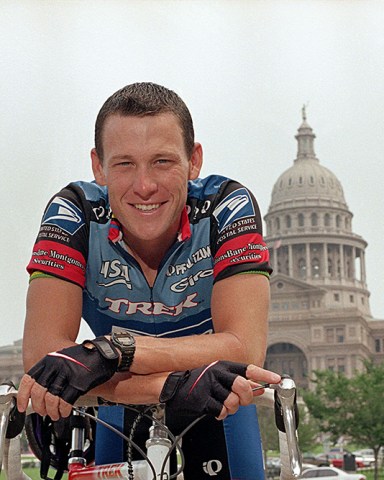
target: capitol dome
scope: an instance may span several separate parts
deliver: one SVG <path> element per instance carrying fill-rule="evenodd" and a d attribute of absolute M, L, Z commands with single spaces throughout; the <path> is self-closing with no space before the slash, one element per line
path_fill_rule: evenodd
<path fill-rule="evenodd" d="M 321 165 L 314 152 L 314 143 L 315 135 L 306 120 L 305 110 L 303 108 L 303 121 L 295 137 L 298 142 L 298 153 L 293 165 L 279 176 L 273 187 L 269 211 L 275 211 L 283 208 L 287 208 L 288 204 L 295 203 L 295 205 L 301 204 L 306 206 L 315 205 L 335 208 L 348 209 L 345 199 L 342 185 L 335 175 L 328 169 Z"/>

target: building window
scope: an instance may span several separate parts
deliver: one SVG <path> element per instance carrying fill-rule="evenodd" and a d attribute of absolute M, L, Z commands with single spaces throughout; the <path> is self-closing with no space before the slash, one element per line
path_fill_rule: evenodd
<path fill-rule="evenodd" d="M 304 216 L 301 212 L 298 216 L 298 225 L 299 227 L 303 227 L 304 225 Z"/>
<path fill-rule="evenodd" d="M 305 279 L 306 277 L 306 262 L 304 258 L 300 258 L 298 263 L 299 271 L 299 275 L 301 279 Z"/>
<path fill-rule="evenodd" d="M 291 219 L 290 215 L 287 215 L 285 218 L 286 228 L 291 228 Z"/>
<path fill-rule="evenodd" d="M 318 258 L 314 258 L 312 261 L 312 277 L 315 278 L 319 278 L 320 276 L 320 263 Z"/>
<path fill-rule="evenodd" d="M 327 227 L 329 227 L 331 223 L 331 218 L 329 213 L 326 213 L 324 217 L 324 225 Z"/>
<path fill-rule="evenodd" d="M 375 339 L 375 352 L 377 353 L 381 352 L 381 343 L 380 339 Z"/>
<path fill-rule="evenodd" d="M 311 226 L 317 226 L 318 224 L 318 217 L 316 213 L 312 213 L 311 216 Z"/>
<path fill-rule="evenodd" d="M 345 333 L 345 328 L 343 327 L 337 327 L 336 330 L 336 342 L 339 343 L 344 343 Z"/>
<path fill-rule="evenodd" d="M 336 371 L 340 373 L 345 373 L 345 358 L 343 357 L 338 357 L 336 358 L 327 358 L 326 362 L 327 368 L 327 369 L 332 371 Z"/>
<path fill-rule="evenodd" d="M 336 218 L 336 227 L 339 228 L 340 228 L 341 223 L 341 219 L 340 215 L 337 215 Z"/>
<path fill-rule="evenodd" d="M 334 293 L 334 299 L 337 303 L 338 302 L 340 301 L 340 297 L 339 293 Z"/>
<path fill-rule="evenodd" d="M 350 295 L 349 299 L 350 297 L 350 303 L 354 303 L 354 296 L 352 295 Z"/>
<path fill-rule="evenodd" d="M 280 219 L 278 218 L 277 217 L 275 221 L 276 229 L 279 230 L 280 230 Z"/>
<path fill-rule="evenodd" d="M 345 339 L 345 327 L 326 327 L 325 330 L 325 338 L 326 342 L 330 344 L 339 343 L 344 343 Z"/>

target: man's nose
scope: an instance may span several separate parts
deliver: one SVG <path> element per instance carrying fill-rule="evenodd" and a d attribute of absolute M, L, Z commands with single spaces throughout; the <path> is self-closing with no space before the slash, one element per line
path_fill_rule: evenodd
<path fill-rule="evenodd" d="M 133 185 L 134 192 L 144 198 L 148 198 L 151 195 L 156 192 L 158 187 L 156 179 L 154 173 L 149 170 L 151 169 L 136 169 Z"/>

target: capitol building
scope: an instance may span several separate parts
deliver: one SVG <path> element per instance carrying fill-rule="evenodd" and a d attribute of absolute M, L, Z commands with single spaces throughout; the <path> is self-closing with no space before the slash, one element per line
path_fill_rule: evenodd
<path fill-rule="evenodd" d="M 298 143 L 297 156 L 292 165 L 277 178 L 272 191 L 270 205 L 264 218 L 266 225 L 265 238 L 270 250 L 271 263 L 274 271 L 271 280 L 270 324 L 267 355 L 265 367 L 280 373 L 289 373 L 300 387 L 309 387 L 313 370 L 330 369 L 344 373 L 349 376 L 362 369 L 365 360 L 372 360 L 376 363 L 384 362 L 384 320 L 373 319 L 370 311 L 365 262 L 366 239 L 353 232 L 352 221 L 353 214 L 348 207 L 340 180 L 328 169 L 322 165 L 316 156 L 314 146 L 315 134 L 307 122 L 306 113 L 303 108 L 302 122 L 295 137 Z M 21 339 L 12 345 L 0 347 L 0 380 L 11 380 L 18 384 L 22 374 Z"/>
<path fill-rule="evenodd" d="M 381 363 L 384 359 L 384 320 L 373 319 L 370 311 L 365 262 L 365 250 L 367 243 L 364 238 L 353 232 L 352 221 L 353 214 L 348 207 L 340 180 L 328 169 L 321 164 L 315 153 L 314 143 L 315 135 L 306 118 L 304 108 L 302 122 L 295 137 L 297 141 L 297 156 L 292 165 L 277 178 L 272 191 L 270 205 L 264 218 L 266 225 L 266 240 L 270 250 L 271 263 L 274 271 L 271 280 L 270 329 L 266 362 L 265 367 L 278 372 L 290 374 L 299 386 L 308 387 L 314 370 L 330 369 L 351 376 L 357 371 L 361 371 L 365 360 Z"/>

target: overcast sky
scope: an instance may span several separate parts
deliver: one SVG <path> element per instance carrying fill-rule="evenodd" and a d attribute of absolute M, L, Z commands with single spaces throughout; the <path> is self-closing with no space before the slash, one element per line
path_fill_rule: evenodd
<path fill-rule="evenodd" d="M 72 180 L 91 179 L 89 151 L 93 144 L 94 119 L 107 96 L 126 84 L 138 81 L 151 81 L 165 85 L 180 94 L 189 106 L 195 123 L 196 139 L 203 144 L 205 159 L 203 174 L 220 173 L 238 179 L 254 190 L 264 216 L 267 212 L 273 185 L 281 173 L 292 165 L 298 147 L 294 136 L 301 123 L 301 107 L 307 103 L 307 118 L 316 135 L 315 150 L 321 164 L 333 171 L 342 183 L 348 206 L 354 214 L 353 231 L 367 240 L 367 278 L 373 317 L 384 319 L 383 190 L 384 131 L 384 10 L 382 1 L 240 0 L 116 1 L 0 0 L 0 101 L 1 217 L 3 225 L 0 241 L 1 278 L 0 283 L 1 346 L 22 338 L 28 277 L 25 270 L 37 232 L 43 209 L 52 194 Z"/>

